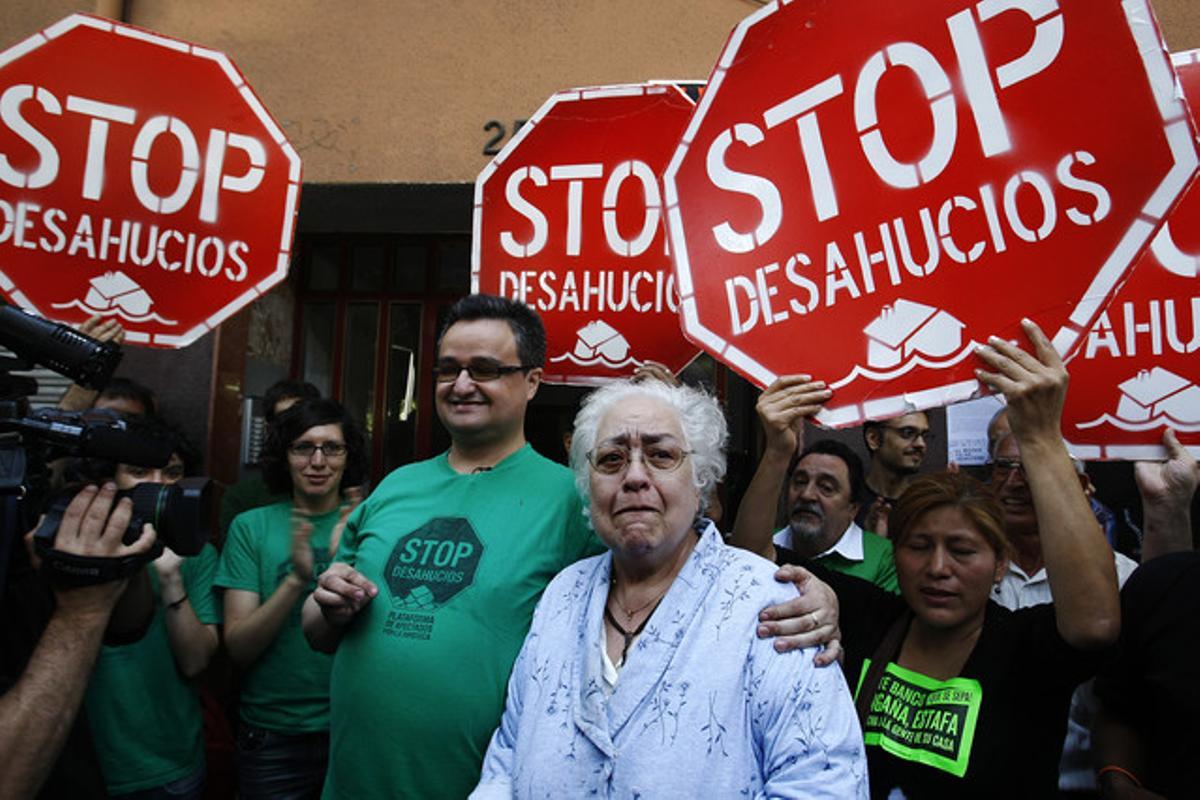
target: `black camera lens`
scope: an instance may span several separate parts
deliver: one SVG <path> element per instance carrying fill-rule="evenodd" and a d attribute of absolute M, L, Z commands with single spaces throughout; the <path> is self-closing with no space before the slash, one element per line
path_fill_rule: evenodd
<path fill-rule="evenodd" d="M 154 526 L 159 542 L 181 556 L 197 555 L 209 539 L 211 527 L 211 480 L 203 477 L 183 478 L 177 484 L 142 483 L 118 494 L 130 497 L 133 504 L 133 517 L 125 538 L 127 543 L 135 541 L 140 534 L 142 525 L 148 523 Z"/>

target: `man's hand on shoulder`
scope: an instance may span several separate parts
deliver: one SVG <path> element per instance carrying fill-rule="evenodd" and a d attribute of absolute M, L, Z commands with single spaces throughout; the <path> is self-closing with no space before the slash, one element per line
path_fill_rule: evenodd
<path fill-rule="evenodd" d="M 823 645 L 824 649 L 813 657 L 816 666 L 828 666 L 841 658 L 838 599 L 832 588 L 803 568 L 795 565 L 784 565 L 775 574 L 777 581 L 794 583 L 800 594 L 797 598 L 762 610 L 759 617 L 760 621 L 757 631 L 759 638 L 775 637 L 775 649 L 780 652 Z"/>

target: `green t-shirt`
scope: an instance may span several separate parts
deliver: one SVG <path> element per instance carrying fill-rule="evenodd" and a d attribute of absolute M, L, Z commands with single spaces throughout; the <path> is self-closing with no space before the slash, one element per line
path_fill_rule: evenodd
<path fill-rule="evenodd" d="M 172 653 L 166 625 L 167 610 L 162 606 L 157 570 L 148 566 L 156 607 L 150 626 L 142 639 L 127 645 L 102 647 L 85 699 L 87 715 L 109 794 L 120 794 L 155 787 L 183 778 L 199 769 L 205 763 L 201 705 L 196 687 L 179 673 Z M 218 559 L 215 548 L 207 543 L 200 553 L 183 561 L 181 572 L 188 601 L 203 624 L 218 624 L 221 618 L 212 586 Z"/>
<path fill-rule="evenodd" d="M 314 578 L 301 598 L 297 601 L 275 640 L 244 673 L 240 698 L 240 716 L 249 724 L 269 730 L 289 734 L 325 731 L 329 726 L 329 673 L 333 657 L 313 650 L 302 633 L 301 620 L 302 599 L 316 587 L 316 578 L 329 564 L 328 548 L 331 534 L 341 512 L 336 510 L 310 518 L 314 529 L 310 541 L 314 558 Z M 283 502 L 239 514 L 231 525 L 215 581 L 217 587 L 255 592 L 265 603 L 292 569 L 291 551 L 292 503 Z"/>
<path fill-rule="evenodd" d="M 868 531 L 863 531 L 863 559 L 859 561 L 851 560 L 835 552 L 820 557 L 814 560 L 826 568 L 868 581 L 890 592 L 899 593 L 892 545 L 889 540 Z"/>
<path fill-rule="evenodd" d="M 379 593 L 348 629 L 336 652 L 332 677 L 331 753 L 324 798 L 464 798 L 477 783 L 487 743 L 501 716 L 508 678 L 542 591 L 553 576 L 569 564 L 603 549 L 588 527 L 570 471 L 542 457 L 527 445 L 489 471 L 462 476 L 450 468 L 446 455 L 401 468 L 390 474 L 350 518 L 336 559 L 349 563 L 378 585 Z"/>
<path fill-rule="evenodd" d="M 240 514 L 253 509 L 282 502 L 290 502 L 290 495 L 272 493 L 261 475 L 254 475 L 229 486 L 222 495 L 219 510 L 219 527 L 222 537 L 226 536 L 233 519 Z"/>

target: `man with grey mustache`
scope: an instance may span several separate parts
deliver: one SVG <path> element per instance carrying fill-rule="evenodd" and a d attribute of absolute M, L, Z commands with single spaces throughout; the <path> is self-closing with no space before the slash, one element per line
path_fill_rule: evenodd
<path fill-rule="evenodd" d="M 834 440 L 823 440 L 806 447 L 787 473 L 785 483 L 788 524 L 774 534 L 767 551 L 759 554 L 781 564 L 819 563 L 822 567 L 858 577 L 893 592 L 898 591 L 891 545 L 886 539 L 864 530 L 854 522 L 864 490 L 863 463 L 849 447 Z M 746 535 L 769 524 L 766 510 L 775 506 L 765 487 L 780 485 L 779 463 L 765 454 L 750 488 L 744 497 L 733 535 L 733 542 L 742 547 L 749 541 L 763 541 Z M 769 437 L 788 438 L 784 444 L 795 452 L 796 439 L 790 425 L 772 425 L 764 418 L 764 429 Z M 777 450 L 787 452 L 781 445 Z"/>

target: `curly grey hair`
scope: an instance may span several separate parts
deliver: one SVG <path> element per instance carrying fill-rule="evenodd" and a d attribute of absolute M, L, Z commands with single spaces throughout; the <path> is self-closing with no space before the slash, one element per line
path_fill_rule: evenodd
<path fill-rule="evenodd" d="M 586 505 L 590 503 L 590 468 L 587 455 L 596 446 L 596 435 L 600 422 L 608 412 L 628 398 L 639 396 L 658 398 L 676 411 L 684 437 L 684 447 L 692 452 L 689 458 L 693 482 L 700 496 L 700 514 L 706 509 L 713 492 L 726 472 L 725 446 L 728 438 L 728 426 L 722 409 L 717 399 L 701 390 L 685 386 L 674 386 L 658 381 L 634 382 L 630 380 L 622 380 L 604 385 L 586 397 L 575 419 L 570 455 L 570 463 L 578 490 Z"/>

